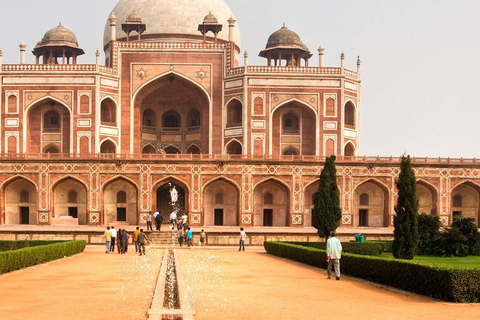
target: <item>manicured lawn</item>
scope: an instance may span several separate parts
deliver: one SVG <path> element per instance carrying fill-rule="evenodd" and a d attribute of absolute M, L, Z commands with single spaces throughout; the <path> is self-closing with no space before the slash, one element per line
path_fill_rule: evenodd
<path fill-rule="evenodd" d="M 480 256 L 456 257 L 449 257 L 427 256 L 415 256 L 414 261 L 431 263 L 448 265 L 454 267 L 463 267 L 480 268 Z M 385 253 L 380 256 L 385 258 L 394 259 L 393 254 L 389 253 Z"/>

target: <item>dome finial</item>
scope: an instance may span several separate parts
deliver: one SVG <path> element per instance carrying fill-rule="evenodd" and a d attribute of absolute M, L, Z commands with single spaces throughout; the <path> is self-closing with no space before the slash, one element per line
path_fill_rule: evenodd
<path fill-rule="evenodd" d="M 286 23 L 284 21 L 283 24 L 282 28 L 287 28 L 286 25 Z"/>
<path fill-rule="evenodd" d="M 60 21 L 58 26 L 61 27 L 62 25 L 61 21 Z"/>

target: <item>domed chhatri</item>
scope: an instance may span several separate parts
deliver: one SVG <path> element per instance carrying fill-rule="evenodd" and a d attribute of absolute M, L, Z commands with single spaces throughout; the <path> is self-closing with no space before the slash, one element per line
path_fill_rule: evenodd
<path fill-rule="evenodd" d="M 141 17 L 134 11 L 127 17 L 126 22 L 127 23 L 142 23 Z"/>
<path fill-rule="evenodd" d="M 211 31 L 214 35 L 215 37 L 214 41 L 217 42 L 218 36 L 218 34 L 222 31 L 223 25 L 218 23 L 218 19 L 213 15 L 211 11 L 210 11 L 208 15 L 206 15 L 203 21 L 203 23 L 199 25 L 198 30 L 202 33 L 204 42 L 206 42 L 206 34 Z"/>
<path fill-rule="evenodd" d="M 78 43 L 76 35 L 70 30 L 64 27 L 59 22 L 59 25 L 45 33 L 44 37 L 42 39 L 39 44 L 44 46 L 49 45 L 66 45 L 78 47 Z"/>
<path fill-rule="evenodd" d="M 136 32 L 138 36 L 138 41 L 141 41 L 141 36 L 146 30 L 146 24 L 142 23 L 142 20 L 140 16 L 134 11 L 127 17 L 126 22 L 122 24 L 122 30 L 126 33 L 127 39 L 127 41 L 130 41 L 130 33 L 132 32 Z M 109 19 L 110 20 L 113 14 L 113 12 Z"/>
<path fill-rule="evenodd" d="M 70 58 L 72 59 L 71 63 L 76 64 L 77 57 L 86 53 L 78 45 L 77 37 L 72 31 L 64 27 L 63 27 L 60 22 L 58 26 L 48 31 L 44 36 L 41 41 L 40 40 L 32 51 L 36 58 L 36 63 L 39 64 L 40 59 L 43 55 L 43 64 L 70 64 Z"/>
<path fill-rule="evenodd" d="M 233 13 L 223 0 L 197 0 L 193 1 L 177 0 L 119 0 L 117 4 L 112 11 L 119 22 L 124 23 L 134 10 L 148 29 L 142 34 L 142 38 L 150 40 L 159 39 L 164 39 L 169 37 L 176 38 L 180 37 L 184 41 L 196 41 L 201 40 L 202 36 L 198 30 L 199 24 L 219 24 L 224 26 L 224 32 L 219 32 L 218 37 L 219 41 L 229 41 L 229 32 L 225 32 L 229 18 L 234 17 Z M 104 34 L 104 44 L 106 47 L 112 38 L 110 25 L 110 21 L 107 21 Z M 237 27 L 232 29 L 233 35 L 232 40 L 240 48 L 240 33 Z M 120 28 L 116 28 L 116 39 L 121 40 L 126 39 L 125 33 Z M 212 13 L 213 18 L 209 15 L 205 16 L 208 12 Z"/>
<path fill-rule="evenodd" d="M 312 55 L 307 47 L 301 40 L 300 36 L 293 31 L 287 28 L 285 24 L 283 24 L 282 28 L 273 33 L 269 38 L 267 42 L 266 49 L 260 52 L 259 56 L 267 58 L 269 67 L 271 65 L 271 61 L 274 60 L 275 64 L 280 66 L 283 59 L 287 60 L 287 66 L 301 66 L 301 59 L 304 59 L 307 67 L 308 65 L 308 59 L 312 57 Z"/>

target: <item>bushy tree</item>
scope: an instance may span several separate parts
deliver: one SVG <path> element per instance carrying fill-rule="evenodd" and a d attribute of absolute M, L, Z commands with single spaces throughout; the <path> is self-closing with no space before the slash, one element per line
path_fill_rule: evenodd
<path fill-rule="evenodd" d="M 319 187 L 317 191 L 314 195 L 314 207 L 312 212 L 313 218 L 313 225 L 318 231 L 319 237 L 327 239 L 329 238 L 331 232 L 337 229 L 341 217 L 341 213 L 338 189 L 336 179 L 335 156 L 331 156 L 326 159 L 326 163 L 321 173 L 320 178 Z"/>
<path fill-rule="evenodd" d="M 418 199 L 416 193 L 416 184 L 415 175 L 411 165 L 410 156 L 403 155 L 401 161 L 401 171 L 398 179 L 396 183 L 398 191 L 398 197 L 397 204 L 395 207 L 396 216 L 394 218 L 394 228 L 393 254 L 395 258 L 411 260 L 415 256 L 419 239 L 418 230 Z"/>
<path fill-rule="evenodd" d="M 458 216 L 453 218 L 452 228 L 458 229 L 467 239 L 467 244 L 469 248 L 469 255 L 480 255 L 480 234 L 477 227 L 475 223 L 475 218 L 469 218 Z"/>
<path fill-rule="evenodd" d="M 437 250 L 435 240 L 438 236 L 440 232 L 441 224 L 440 220 L 438 216 L 434 216 L 423 213 L 418 216 L 418 232 L 419 236 L 418 249 L 417 251 L 419 255 L 435 255 Z"/>
<path fill-rule="evenodd" d="M 449 228 L 447 227 L 437 236 L 436 241 L 440 254 L 444 256 L 467 256 L 468 252 L 467 237 L 464 236 L 459 229 L 455 228 Z"/>

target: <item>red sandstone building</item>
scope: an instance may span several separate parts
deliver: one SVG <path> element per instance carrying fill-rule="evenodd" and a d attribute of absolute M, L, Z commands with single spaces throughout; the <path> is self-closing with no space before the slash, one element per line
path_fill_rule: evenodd
<path fill-rule="evenodd" d="M 249 66 L 247 53 L 241 54 L 239 29 L 233 14 L 222 0 L 197 0 L 187 6 L 182 1 L 155 1 L 146 8 L 141 1 L 120 0 L 107 21 L 104 38 L 105 62 L 88 65 L 78 63 L 83 52 L 72 32 L 61 25 L 52 29 L 33 47 L 36 65 L 25 64 L 26 44 L 21 44 L 21 63 L 16 65 L 0 64 L 0 224 L 85 225 L 102 225 L 114 223 L 145 224 L 146 214 L 159 208 L 166 217 L 171 210 L 169 191 L 174 186 L 180 195 L 179 210 L 187 212 L 192 226 L 274 226 L 311 227 L 312 197 L 318 186 L 318 180 L 325 156 L 335 154 L 338 158 L 337 167 L 344 227 L 391 227 L 396 196 L 395 181 L 399 172 L 399 159 L 359 157 L 360 59 L 355 72 L 345 69 L 343 52 L 340 56 L 340 67 L 326 67 L 323 62 L 324 48 L 319 48 L 319 63 L 312 63 L 312 54 L 297 34 L 284 26 L 269 37 L 265 49 L 258 54 L 266 59 L 264 66 Z M 414 159 L 421 211 L 438 216 L 447 226 L 455 213 L 479 219 L 480 168 L 477 160 Z"/>

